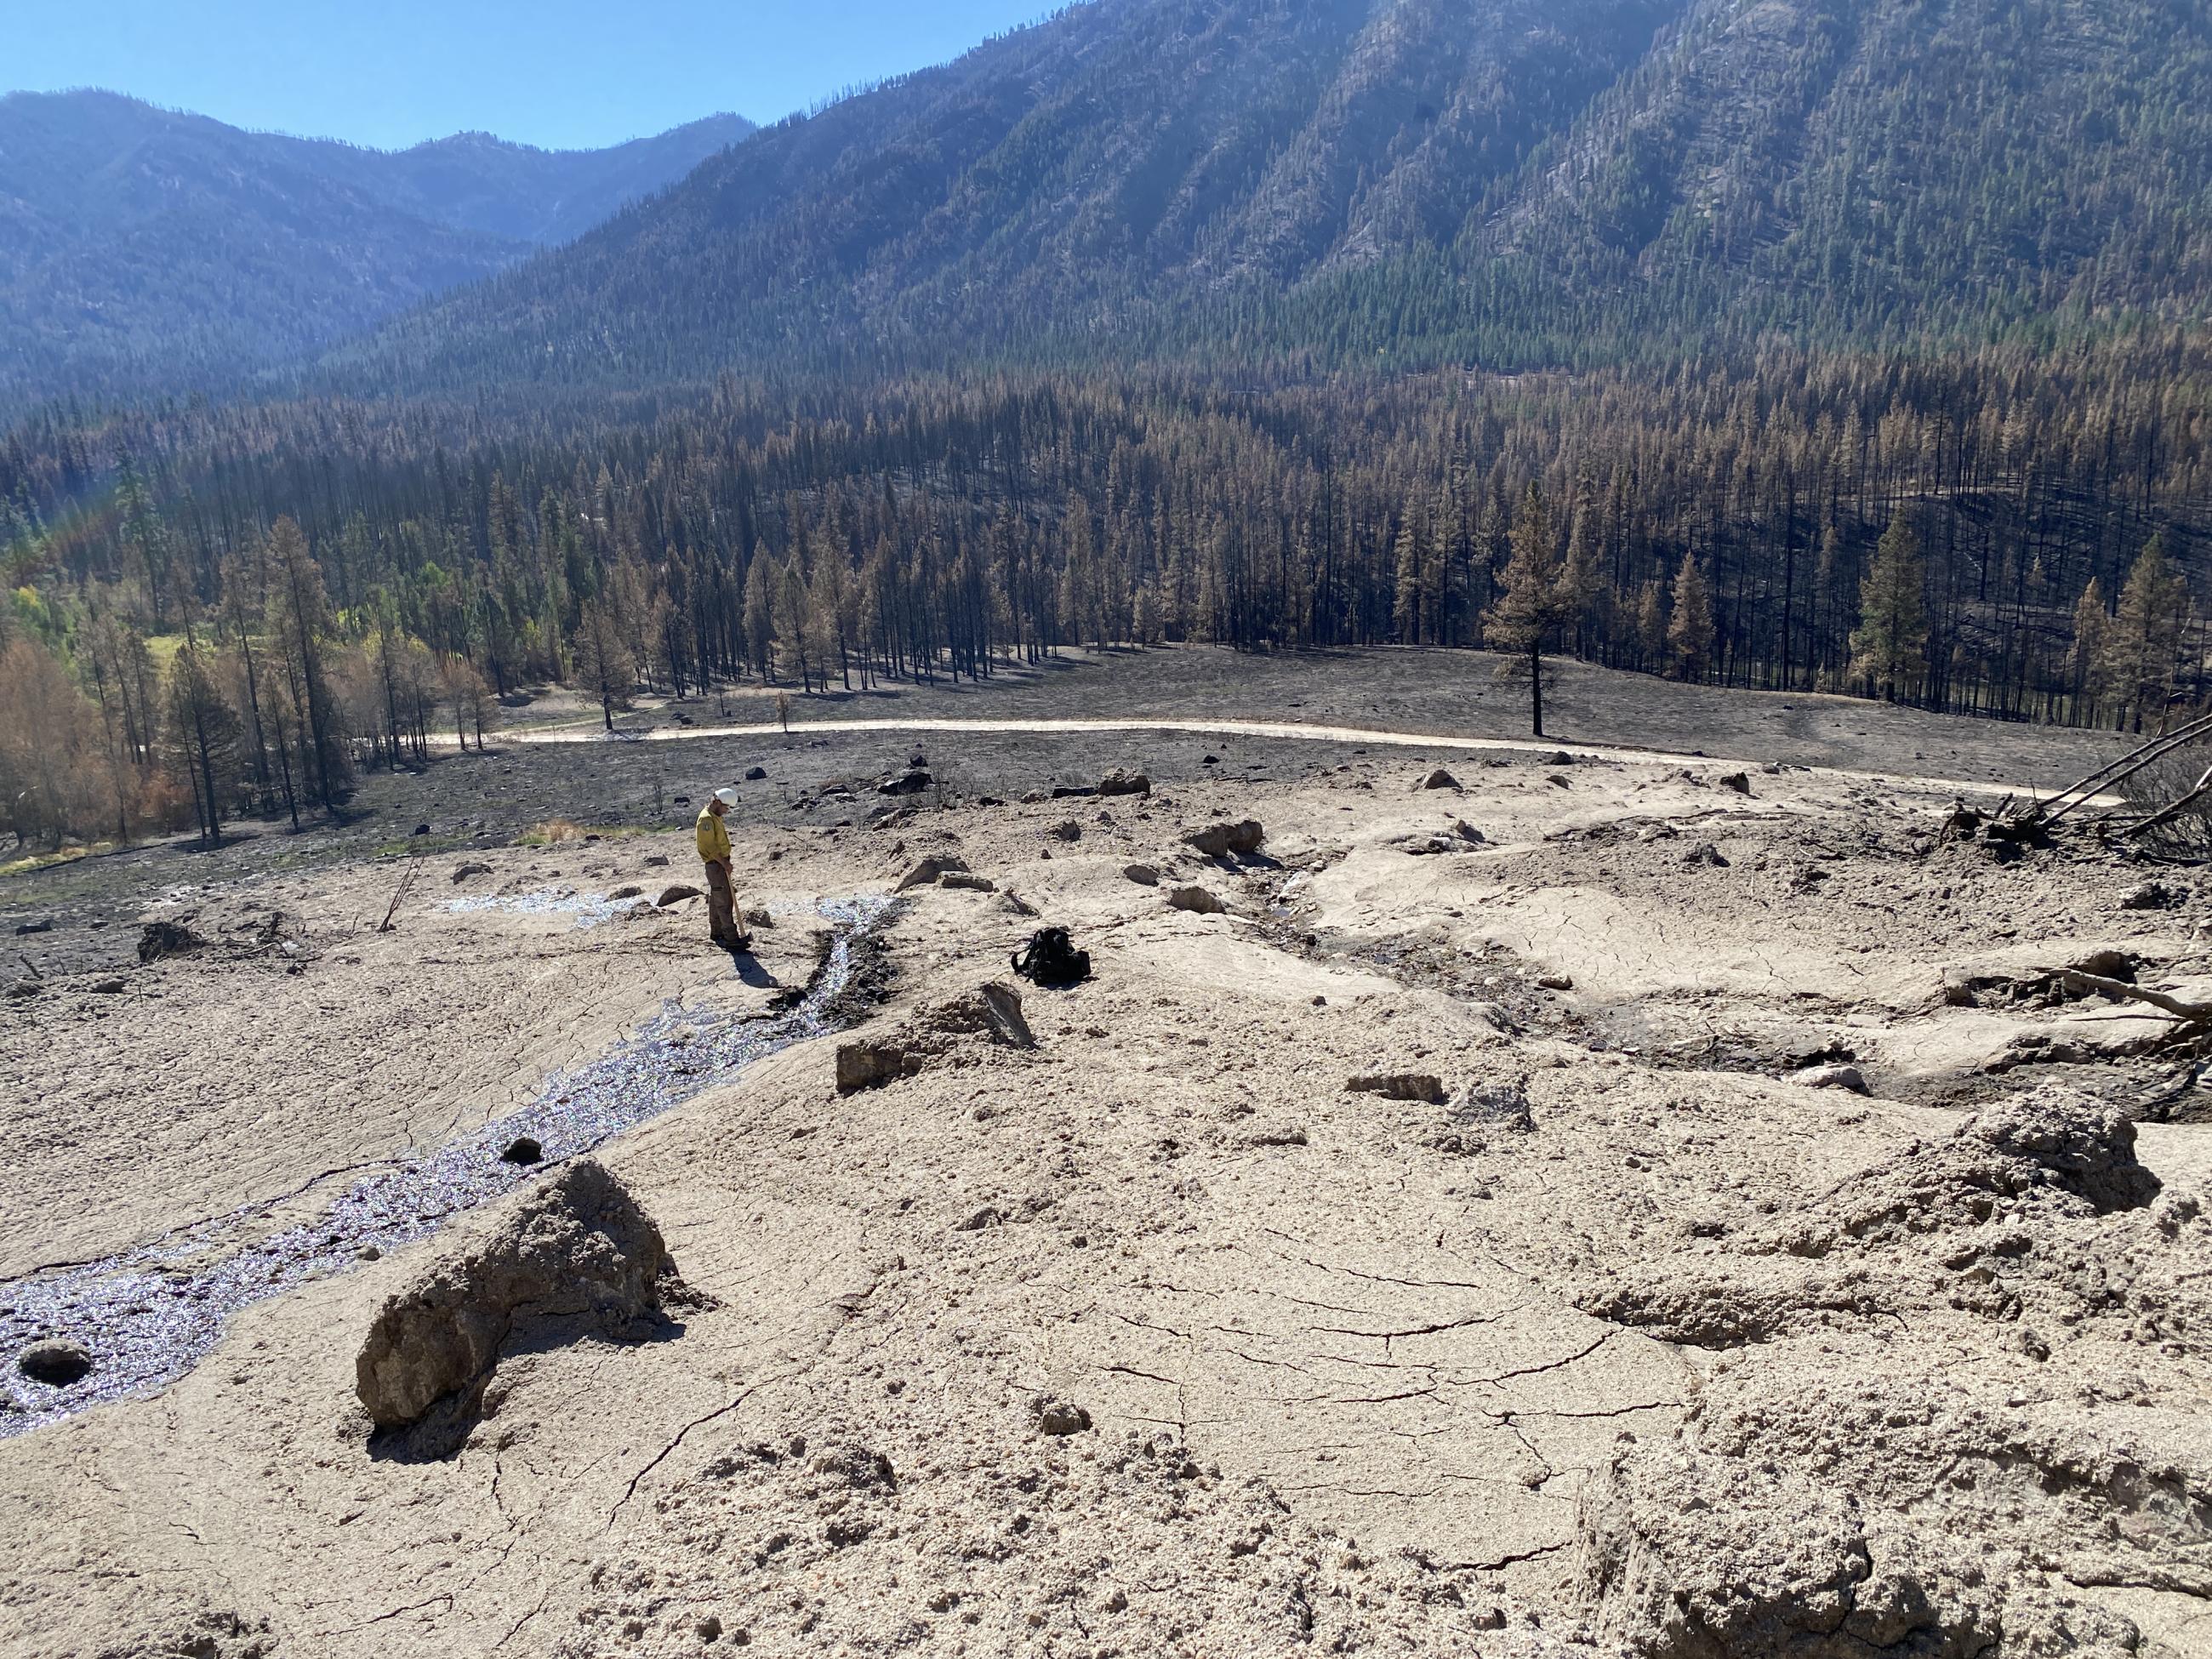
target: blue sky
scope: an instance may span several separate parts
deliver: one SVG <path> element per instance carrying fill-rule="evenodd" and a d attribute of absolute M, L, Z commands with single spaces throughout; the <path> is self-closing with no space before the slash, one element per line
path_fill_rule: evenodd
<path fill-rule="evenodd" d="M 714 111 L 732 111 L 766 123 L 854 84 L 946 60 L 985 38 L 1052 9 L 1049 0 L 634 0 L 631 4 L 557 0 L 35 0 L 9 9 L 0 91 L 99 86 L 246 126 L 393 148 L 467 129 L 551 148 L 593 147 L 657 131 Z"/>

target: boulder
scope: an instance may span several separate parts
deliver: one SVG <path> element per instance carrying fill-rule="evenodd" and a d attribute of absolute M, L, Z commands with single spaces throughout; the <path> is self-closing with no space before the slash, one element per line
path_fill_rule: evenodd
<path fill-rule="evenodd" d="M 1103 796 L 1149 796 L 1152 787 L 1148 775 L 1142 772 L 1117 769 L 1102 779 L 1097 788 L 1097 794 Z"/>
<path fill-rule="evenodd" d="M 925 858 L 911 868 L 897 884 L 896 891 L 903 892 L 917 888 L 938 884 L 947 873 L 965 873 L 969 867 L 964 860 L 950 855 Z"/>
<path fill-rule="evenodd" d="M 702 896 L 702 890 L 687 884 L 675 884 L 665 888 L 655 901 L 656 907 L 665 908 L 684 901 Z"/>
<path fill-rule="evenodd" d="M 1394 1099 L 1442 1105 L 1447 1096 L 1441 1079 L 1432 1074 L 1362 1074 L 1348 1079 L 1345 1086 L 1348 1091 L 1374 1093 Z"/>
<path fill-rule="evenodd" d="M 52 1339 L 35 1342 L 24 1348 L 17 1356 L 16 1369 L 31 1380 L 55 1388 L 64 1388 L 82 1379 L 93 1369 L 91 1352 L 82 1344 L 67 1339 Z"/>
<path fill-rule="evenodd" d="M 1427 774 L 1421 781 L 1420 787 L 1425 790 L 1458 790 L 1462 787 L 1456 778 L 1446 769 L 1438 767 Z"/>
<path fill-rule="evenodd" d="M 1259 823 L 1249 819 L 1234 823 L 1218 822 L 1184 834 L 1183 841 L 1206 856 L 1221 859 L 1232 856 L 1247 857 L 1257 854 L 1265 841 L 1265 832 Z"/>
<path fill-rule="evenodd" d="M 858 1042 L 839 1045 L 836 1059 L 836 1088 L 841 1094 L 854 1093 L 920 1071 L 919 1059 L 896 1044 Z"/>
<path fill-rule="evenodd" d="M 518 1137 L 508 1144 L 501 1153 L 501 1161 L 513 1164 L 529 1165 L 541 1162 L 544 1155 L 541 1144 L 534 1138 L 526 1135 Z"/>
<path fill-rule="evenodd" d="M 1162 877 L 1158 868 L 1141 863 L 1133 863 L 1123 867 L 1122 873 L 1126 878 L 1137 884 L 1148 887 L 1158 887 Z"/>
<path fill-rule="evenodd" d="M 1739 771 L 1722 775 L 1715 781 L 1718 787 L 1747 797 L 1751 793 L 1751 787 L 1748 776 L 1745 772 Z"/>
<path fill-rule="evenodd" d="M 565 1322 L 570 1339 L 584 1335 L 635 1340 L 659 1310 L 659 1285 L 672 1266 L 659 1230 L 619 1182 L 594 1160 L 580 1159 L 563 1168 L 462 1245 L 449 1248 L 382 1304 L 356 1360 L 356 1394 L 380 1430 L 418 1424 L 443 1403 L 471 1401 L 489 1375 L 517 1322 Z"/>
<path fill-rule="evenodd" d="M 1226 913 L 1227 906 L 1218 896 L 1208 890 L 1199 886 L 1185 886 L 1170 890 L 1167 896 L 1167 902 L 1171 908 L 1199 915 L 1219 915 Z"/>

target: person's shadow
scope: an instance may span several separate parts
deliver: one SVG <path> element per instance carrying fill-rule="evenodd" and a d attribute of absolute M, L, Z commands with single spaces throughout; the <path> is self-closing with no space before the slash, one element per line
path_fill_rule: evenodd
<path fill-rule="evenodd" d="M 782 989 L 781 982 L 767 970 L 749 949 L 732 949 L 729 952 L 733 968 L 741 982 L 752 988 L 767 989 Z"/>

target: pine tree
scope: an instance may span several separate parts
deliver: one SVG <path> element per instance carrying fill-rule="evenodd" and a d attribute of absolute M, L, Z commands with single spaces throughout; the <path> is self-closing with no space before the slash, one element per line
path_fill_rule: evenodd
<path fill-rule="evenodd" d="M 1893 518 L 1861 584 L 1860 622 L 1850 635 L 1853 673 L 1879 688 L 1886 700 L 1895 702 L 1899 684 L 1915 680 L 1926 674 L 1929 632 L 1924 592 L 1925 580 L 1919 541 L 1902 512 Z"/>
<path fill-rule="evenodd" d="M 2176 684 L 2181 646 L 2190 617 L 2187 585 L 2166 555 L 2163 535 L 2154 535 L 2138 556 L 2122 592 L 2118 607 L 2099 644 L 2100 678 L 2104 688 L 2120 701 L 2115 717 L 2141 732 L 2146 709 L 2162 709 Z"/>
<path fill-rule="evenodd" d="M 2072 693 L 2076 702 L 2094 708 L 2103 701 L 2102 675 L 2108 659 L 2104 643 L 2111 624 L 2098 579 L 2093 576 L 2078 599 L 2072 615 L 2072 646 L 2068 656 L 2068 668 L 2072 678 Z"/>
<path fill-rule="evenodd" d="M 1701 679 L 1705 675 L 1712 652 L 1716 632 L 1709 588 L 1693 553 L 1686 552 L 1674 580 L 1667 641 L 1676 673 L 1686 680 Z"/>
<path fill-rule="evenodd" d="M 1542 661 L 1547 641 L 1565 613 L 1559 581 L 1560 573 L 1549 511 L 1536 484 L 1530 483 L 1511 530 L 1511 553 L 1502 578 L 1503 592 L 1484 617 L 1484 638 L 1492 649 L 1509 653 L 1501 672 L 1525 673 L 1529 682 L 1533 733 L 1543 738 Z"/>

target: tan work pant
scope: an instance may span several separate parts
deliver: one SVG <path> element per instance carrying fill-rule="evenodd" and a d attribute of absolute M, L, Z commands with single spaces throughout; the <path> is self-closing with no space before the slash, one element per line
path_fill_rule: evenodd
<path fill-rule="evenodd" d="M 714 943 L 726 948 L 735 948 L 739 937 L 734 914 L 734 897 L 728 866 L 719 861 L 705 865 L 708 887 L 708 904 L 711 935 Z"/>

